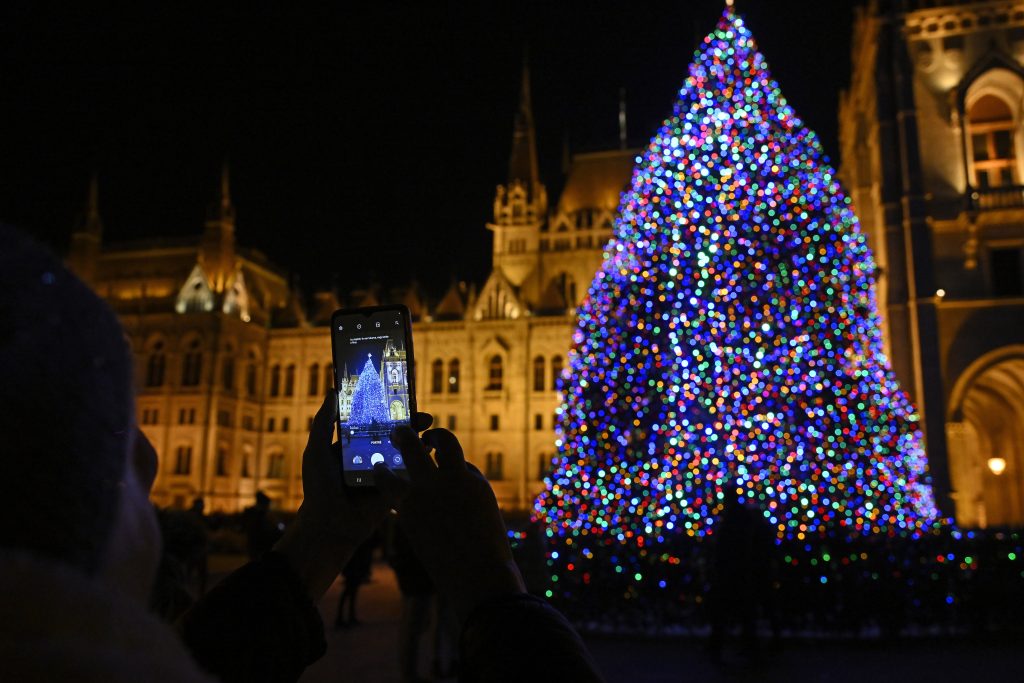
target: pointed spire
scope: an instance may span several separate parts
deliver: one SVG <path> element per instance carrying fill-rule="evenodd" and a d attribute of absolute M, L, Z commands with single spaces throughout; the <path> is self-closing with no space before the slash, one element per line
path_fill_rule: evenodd
<path fill-rule="evenodd" d="M 512 148 L 510 160 L 508 182 L 510 186 L 517 180 L 530 190 L 540 181 L 539 177 L 534 124 L 530 92 L 530 79 L 528 61 L 528 51 L 524 49 L 519 107 L 515 117 Z"/>
<path fill-rule="evenodd" d="M 208 276 L 212 291 L 218 294 L 225 292 L 235 275 L 236 265 L 234 236 L 235 228 L 235 214 L 230 195 L 229 165 L 226 159 L 222 166 L 218 200 L 211 207 L 200 249 L 199 260 Z"/>
<path fill-rule="evenodd" d="M 98 176 L 94 170 L 90 180 L 87 202 L 84 214 L 80 215 L 72 233 L 68 257 L 68 263 L 72 270 L 86 283 L 93 284 L 100 254 L 103 231 L 103 225 L 99 214 L 98 197 Z"/>
<path fill-rule="evenodd" d="M 94 171 L 91 177 L 84 221 L 79 231 L 90 235 L 98 239 L 102 238 L 103 227 L 99 212 L 98 199 L 98 174 Z"/>
<path fill-rule="evenodd" d="M 234 217 L 234 208 L 231 200 L 230 185 L 230 171 L 228 159 L 226 157 L 222 165 L 219 193 L 219 199 L 214 208 L 212 219 L 223 221 L 233 221 Z"/>

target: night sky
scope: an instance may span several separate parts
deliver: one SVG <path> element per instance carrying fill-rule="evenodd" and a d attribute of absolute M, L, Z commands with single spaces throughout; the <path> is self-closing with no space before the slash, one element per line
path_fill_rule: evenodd
<path fill-rule="evenodd" d="M 90 173 L 98 172 L 106 241 L 200 234 L 224 158 L 229 159 L 240 244 L 258 248 L 310 289 L 336 285 L 343 290 L 374 280 L 389 286 L 416 279 L 437 296 L 453 277 L 482 281 L 489 269 L 491 208 L 495 185 L 505 180 L 524 47 L 528 45 L 541 171 L 554 199 L 562 181 L 562 150 L 585 151 L 616 146 L 619 88 L 627 89 L 630 144 L 644 145 L 669 112 L 698 40 L 714 28 L 723 0 L 644 2 L 585 0 L 438 3 L 386 1 L 361 3 L 215 2 L 59 3 L 49 12 L 45 3 L 7 0 L 0 9 L 0 219 L 28 228 L 61 251 L 84 205 Z M 849 81 L 849 49 L 854 0 L 736 0 L 783 91 L 837 163 L 837 94 Z"/>

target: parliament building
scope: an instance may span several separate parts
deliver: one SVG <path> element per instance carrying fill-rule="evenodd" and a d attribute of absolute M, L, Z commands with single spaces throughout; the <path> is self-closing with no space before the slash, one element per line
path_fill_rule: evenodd
<path fill-rule="evenodd" d="M 237 245 L 227 169 L 223 172 L 219 198 L 202 232 L 192 240 L 104 244 L 94 183 L 85 220 L 72 237 L 68 264 L 117 310 L 137 358 L 138 420 L 161 456 L 152 496 L 158 505 L 182 507 L 201 495 L 209 510 L 238 511 L 261 489 L 282 509 L 295 509 L 302 498 L 301 459 L 310 420 L 335 380 L 327 325 L 334 308 L 399 302 L 412 310 L 419 407 L 459 436 L 468 458 L 488 476 L 504 509 L 529 508 L 555 455 L 554 418 L 560 400 L 555 383 L 567 365 L 576 311 L 598 269 L 637 151 L 621 149 L 573 156 L 561 195 L 552 202 L 539 175 L 528 76 L 524 74 L 506 183 L 497 188 L 489 230 L 493 234 L 492 273 L 480 286 L 456 282 L 438 302 L 428 305 L 414 288 L 386 301 L 372 290 L 345 295 L 319 291 L 308 308 L 282 271 L 258 251 Z M 852 79 L 840 102 L 841 178 L 874 251 L 887 350 L 897 375 L 922 414 L 930 463 L 942 509 L 967 527 L 1024 524 L 1024 1 L 871 0 L 859 8 L 854 25 Z"/>

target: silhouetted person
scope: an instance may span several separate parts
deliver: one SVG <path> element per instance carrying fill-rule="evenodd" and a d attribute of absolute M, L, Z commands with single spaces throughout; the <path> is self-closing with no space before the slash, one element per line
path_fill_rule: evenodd
<path fill-rule="evenodd" d="M 270 499 L 263 491 L 257 491 L 255 504 L 246 508 L 242 515 L 242 526 L 247 542 L 247 551 L 250 559 L 256 559 L 270 550 L 279 536 L 277 529 L 269 515 Z"/>
<path fill-rule="evenodd" d="M 353 556 L 342 570 L 343 588 L 340 595 L 335 623 L 335 627 L 353 626 L 360 623 L 357 617 L 357 598 L 360 587 L 370 579 L 372 568 L 373 553 L 377 543 L 375 537 L 372 536 L 358 546 Z"/>
<path fill-rule="evenodd" d="M 709 651 L 714 659 L 720 659 L 725 635 L 732 624 L 738 622 L 741 630 L 741 645 L 747 657 L 753 659 L 757 654 L 757 619 L 760 607 L 767 602 L 768 593 L 771 589 L 771 551 L 772 545 L 771 528 L 759 511 L 747 506 L 731 492 L 715 527 L 713 557 L 709 579 L 708 611 L 711 628 Z"/>
<path fill-rule="evenodd" d="M 402 683 L 412 683 L 424 680 L 419 674 L 420 647 L 424 636 L 429 629 L 435 593 L 433 583 L 425 568 L 416 555 L 405 532 L 396 524 L 393 530 L 389 561 L 394 571 L 401 595 L 401 611 L 398 644 L 398 655 L 399 669 Z"/>

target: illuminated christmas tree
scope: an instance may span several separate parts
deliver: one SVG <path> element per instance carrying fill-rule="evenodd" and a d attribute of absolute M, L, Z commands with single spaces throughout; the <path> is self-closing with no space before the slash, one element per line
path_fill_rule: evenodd
<path fill-rule="evenodd" d="M 368 353 L 368 359 L 359 375 L 352 397 L 352 409 L 348 424 L 359 426 L 367 426 L 373 423 L 386 423 L 390 421 L 390 416 L 387 408 L 385 391 L 381 377 L 373 366 L 372 357 Z"/>
<path fill-rule="evenodd" d="M 535 508 L 551 537 L 581 546 L 647 545 L 682 535 L 698 537 L 712 532 L 726 498 L 738 496 L 761 511 L 782 538 L 801 539 L 824 533 L 920 533 L 937 518 L 916 411 L 897 385 L 884 354 L 873 283 L 874 263 L 856 218 L 817 139 L 786 102 L 742 20 L 729 8 L 698 50 L 672 113 L 640 156 L 601 267 L 581 308 L 558 430 L 559 457 Z"/>

